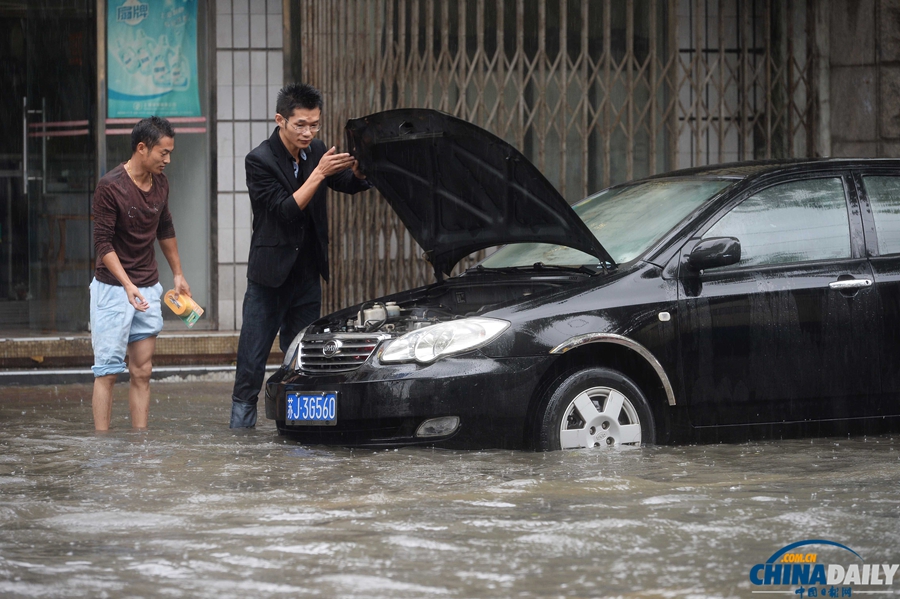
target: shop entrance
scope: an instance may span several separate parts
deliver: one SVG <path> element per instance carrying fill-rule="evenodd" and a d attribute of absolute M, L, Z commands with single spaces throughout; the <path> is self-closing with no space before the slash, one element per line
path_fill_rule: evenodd
<path fill-rule="evenodd" d="M 0 329 L 4 334 L 86 330 L 89 317 L 89 285 L 93 269 L 90 211 L 96 171 L 95 110 L 96 55 L 96 30 L 95 3 L 85 0 L 6 0 L 0 3 L 0 30 L 8 33 L 0 43 L 0 121 L 0 203 Z"/>

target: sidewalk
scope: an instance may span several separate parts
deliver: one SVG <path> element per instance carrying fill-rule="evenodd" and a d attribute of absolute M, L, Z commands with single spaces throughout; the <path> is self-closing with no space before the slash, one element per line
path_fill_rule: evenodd
<path fill-rule="evenodd" d="M 65 333 L 57 336 L 42 336 L 0 337 L 0 385 L 61 384 L 93 381 L 93 376 L 90 368 L 93 362 L 90 334 L 86 333 Z M 153 362 L 153 378 L 186 377 L 220 372 L 223 376 L 233 374 L 240 331 L 214 331 L 168 332 L 164 330 L 158 337 Z M 269 367 L 274 370 L 281 363 L 283 356 L 276 337 L 269 360 Z"/>

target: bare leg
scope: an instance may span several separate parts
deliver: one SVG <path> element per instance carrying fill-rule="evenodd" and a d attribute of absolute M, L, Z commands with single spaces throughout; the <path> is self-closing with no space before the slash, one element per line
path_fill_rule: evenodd
<path fill-rule="evenodd" d="M 156 337 L 152 336 L 140 341 L 129 343 L 127 351 L 129 360 L 128 364 L 130 376 L 129 397 L 129 403 L 132 419 L 132 426 L 136 429 L 147 429 L 149 415 L 150 393 L 150 380 L 152 369 L 152 358 L 155 348 Z"/>
<path fill-rule="evenodd" d="M 117 375 L 113 374 L 110 375 L 95 377 L 92 398 L 92 408 L 95 426 L 95 431 L 107 431 L 110 427 L 112 404 L 112 394 Z"/>

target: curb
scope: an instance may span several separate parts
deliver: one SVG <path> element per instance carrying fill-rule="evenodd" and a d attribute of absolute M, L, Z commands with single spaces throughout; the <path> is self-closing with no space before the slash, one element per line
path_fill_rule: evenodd
<path fill-rule="evenodd" d="M 0 370 L 0 386 L 28 386 L 47 385 L 92 384 L 94 377 L 90 368 L 70 369 Z M 155 366 L 152 371 L 151 380 L 157 382 L 218 381 L 233 381 L 235 367 L 230 365 L 199 365 L 195 366 Z M 266 377 L 276 371 L 281 365 L 268 364 L 266 368 Z M 119 375 L 118 381 L 126 381 L 130 378 L 127 371 Z"/>

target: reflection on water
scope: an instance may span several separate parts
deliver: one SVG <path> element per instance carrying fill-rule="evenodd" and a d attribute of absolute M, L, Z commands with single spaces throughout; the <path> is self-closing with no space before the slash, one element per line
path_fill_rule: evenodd
<path fill-rule="evenodd" d="M 900 445 L 894 437 L 807 440 L 764 443 L 548 453 L 497 451 L 466 452 L 419 449 L 376 451 L 307 447 L 279 439 L 270 420 L 262 420 L 256 431 L 232 432 L 227 427 L 231 383 L 226 382 L 154 383 L 150 431 L 130 432 L 125 385 L 118 386 L 111 433 L 97 435 L 92 430 L 89 386 L 0 388 L 0 597 L 386 597 L 748 597 L 756 588 L 749 583 L 748 570 L 788 543 L 808 539 L 830 539 L 850 546 L 870 563 L 900 563 L 900 522 L 897 493 L 900 476 Z"/>

